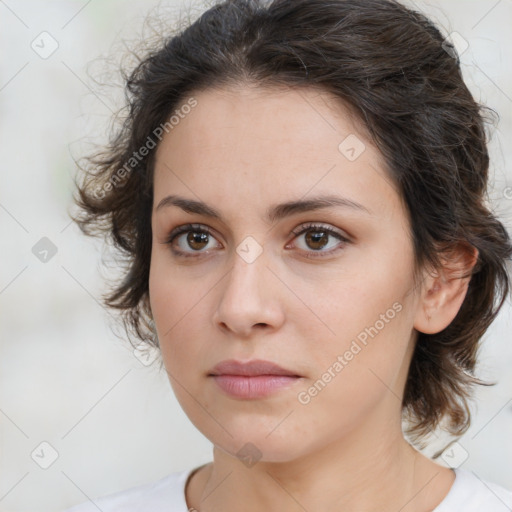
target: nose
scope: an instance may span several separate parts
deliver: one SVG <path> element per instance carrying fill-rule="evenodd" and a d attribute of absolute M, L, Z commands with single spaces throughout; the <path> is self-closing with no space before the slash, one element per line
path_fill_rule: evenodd
<path fill-rule="evenodd" d="M 239 337 L 248 338 L 253 333 L 262 329 L 276 330 L 284 323 L 284 313 L 278 287 L 282 285 L 267 266 L 267 260 L 262 253 L 252 264 L 246 261 L 235 251 L 233 258 L 234 262 L 231 269 L 219 284 L 221 288 L 219 301 L 213 319 L 216 326 L 225 332 L 229 332 Z"/>

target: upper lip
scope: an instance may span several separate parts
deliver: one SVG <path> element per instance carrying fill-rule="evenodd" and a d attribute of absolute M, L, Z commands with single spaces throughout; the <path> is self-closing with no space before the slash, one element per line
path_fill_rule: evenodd
<path fill-rule="evenodd" d="M 210 375 L 238 375 L 247 376 L 270 375 L 278 375 L 293 376 L 300 377 L 294 372 L 283 368 L 272 362 L 264 360 L 252 360 L 244 363 L 234 360 L 226 360 L 219 363 L 210 371 Z"/>

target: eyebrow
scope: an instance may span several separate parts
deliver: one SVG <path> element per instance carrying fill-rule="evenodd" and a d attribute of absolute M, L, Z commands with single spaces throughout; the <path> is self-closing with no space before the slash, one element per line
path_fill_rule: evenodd
<path fill-rule="evenodd" d="M 266 218 L 271 223 L 289 216 L 300 213 L 335 207 L 343 207 L 373 215 L 371 211 L 361 204 L 347 198 L 331 195 L 324 195 L 305 200 L 299 200 L 291 201 L 271 206 L 266 213 Z M 204 202 L 190 199 L 175 195 L 169 195 L 161 200 L 155 209 L 155 212 L 167 207 L 174 205 L 191 214 L 197 214 L 216 219 L 225 222 L 220 212 Z"/>

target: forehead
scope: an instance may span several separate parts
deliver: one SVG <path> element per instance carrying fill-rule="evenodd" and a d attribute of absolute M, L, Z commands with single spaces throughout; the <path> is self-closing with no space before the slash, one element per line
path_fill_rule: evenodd
<path fill-rule="evenodd" d="M 218 204 L 234 212 L 258 210 L 263 215 L 267 205 L 314 195 L 338 193 L 362 204 L 380 205 L 388 209 L 399 204 L 400 198 L 393 183 L 385 170 L 385 164 L 381 154 L 366 135 L 357 118 L 339 99 L 317 88 L 264 88 L 240 85 L 222 89 L 209 89 L 191 94 L 197 103 L 163 138 L 157 150 L 155 169 L 155 204 L 166 194 L 175 193 Z"/>

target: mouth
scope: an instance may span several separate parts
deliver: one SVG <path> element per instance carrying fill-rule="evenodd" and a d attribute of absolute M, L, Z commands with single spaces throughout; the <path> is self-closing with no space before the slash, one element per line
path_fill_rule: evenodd
<path fill-rule="evenodd" d="M 244 363 L 232 360 L 222 362 L 215 366 L 208 376 L 213 378 L 216 383 L 222 391 L 232 398 L 249 399 L 258 399 L 263 398 L 290 387 L 302 379 L 302 376 L 290 370 L 283 368 L 276 364 L 268 361 L 259 360 L 255 360 Z"/>
<path fill-rule="evenodd" d="M 277 376 L 300 377 L 297 373 L 284 368 L 273 362 L 262 360 L 252 360 L 244 363 L 234 360 L 226 360 L 217 364 L 212 370 L 209 375 L 214 376 L 225 375 L 253 377 L 260 376 Z"/>

